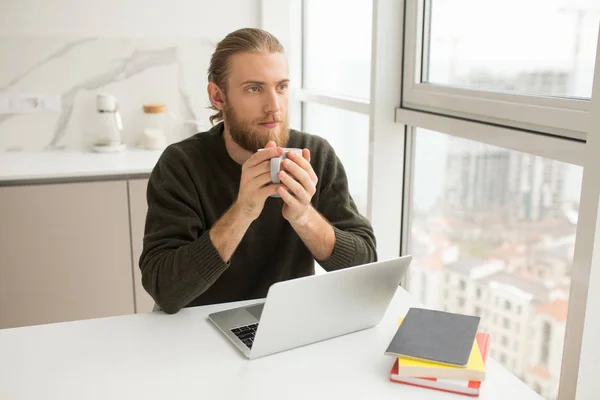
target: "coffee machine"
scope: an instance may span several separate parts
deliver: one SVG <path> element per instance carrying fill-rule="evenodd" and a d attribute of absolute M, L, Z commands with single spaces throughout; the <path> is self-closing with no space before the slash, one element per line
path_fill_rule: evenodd
<path fill-rule="evenodd" d="M 94 143 L 91 149 L 97 152 L 119 152 L 125 150 L 126 147 L 122 139 L 123 126 L 117 99 L 113 95 L 106 93 L 101 93 L 96 96 L 97 119 L 98 123 Z"/>

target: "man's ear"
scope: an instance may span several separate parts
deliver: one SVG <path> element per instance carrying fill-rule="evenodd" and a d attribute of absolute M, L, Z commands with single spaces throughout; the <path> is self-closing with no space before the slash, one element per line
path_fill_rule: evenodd
<path fill-rule="evenodd" d="M 207 88 L 209 99 L 212 105 L 218 110 L 224 110 L 225 98 L 224 92 L 220 89 L 218 85 L 213 82 L 209 82 Z"/>

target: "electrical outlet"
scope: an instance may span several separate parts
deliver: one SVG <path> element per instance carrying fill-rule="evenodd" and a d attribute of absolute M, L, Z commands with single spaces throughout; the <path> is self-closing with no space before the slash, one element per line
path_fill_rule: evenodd
<path fill-rule="evenodd" d="M 61 99 L 60 95 L 16 95 L 14 96 L 0 98 L 0 114 L 23 114 L 32 113 L 44 110 L 61 111 Z"/>

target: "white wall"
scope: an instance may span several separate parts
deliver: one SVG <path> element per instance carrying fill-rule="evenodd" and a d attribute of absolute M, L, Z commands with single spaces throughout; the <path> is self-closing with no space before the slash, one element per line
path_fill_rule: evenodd
<path fill-rule="evenodd" d="M 243 27 L 258 27 L 260 13 L 259 0 L 106 0 L 3 0 L 0 4 L 0 36 L 24 36 L 47 37 L 81 36 L 106 37 L 188 37 L 218 39 L 235 29 Z"/>
<path fill-rule="evenodd" d="M 44 111 L 31 114 L 0 115 L 0 150 L 37 150 L 45 148 L 71 148 L 89 145 L 97 131 L 95 97 L 98 92 L 110 92 L 118 98 L 124 122 L 124 140 L 133 145 L 139 136 L 142 103 L 163 102 L 183 120 L 198 120 L 208 125 L 209 105 L 206 93 L 206 70 L 216 43 L 231 31 L 244 27 L 258 27 L 260 23 L 260 0 L 226 0 L 217 2 L 205 0 L 91 1 L 59 0 L 51 1 L 0 1 L 0 97 L 39 94 L 61 97 L 62 111 Z M 169 139 L 173 141 L 192 133 L 178 125 Z"/>

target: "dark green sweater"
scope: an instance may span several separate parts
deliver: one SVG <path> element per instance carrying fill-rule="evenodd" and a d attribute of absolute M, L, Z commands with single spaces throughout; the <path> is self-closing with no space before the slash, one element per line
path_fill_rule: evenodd
<path fill-rule="evenodd" d="M 281 213 L 283 201 L 279 198 L 268 198 L 260 217 L 252 223 L 229 262 L 224 262 L 210 240 L 209 230 L 237 198 L 242 167 L 231 159 L 226 149 L 223 137 L 223 126 L 221 122 L 210 130 L 169 146 L 161 156 L 150 177 L 147 190 L 148 207 L 142 253 L 139 262 L 144 287 L 161 309 L 168 313 L 174 313 L 185 307 L 266 297 L 270 285 L 276 282 L 314 274 L 314 257 Z M 327 141 L 319 137 L 291 130 L 287 147 L 311 149 L 311 166 L 319 179 L 312 204 L 333 226 L 336 240 L 332 256 L 319 264 L 327 271 L 377 261 L 376 242 L 369 220 L 360 215 L 349 193 L 346 174 L 340 161 Z"/>

